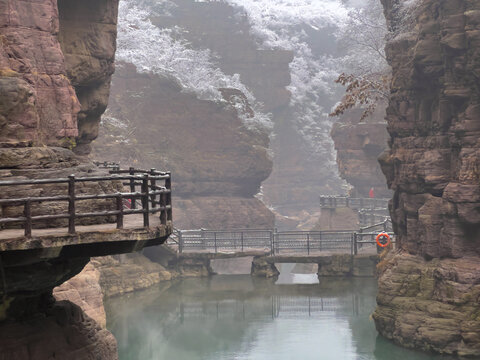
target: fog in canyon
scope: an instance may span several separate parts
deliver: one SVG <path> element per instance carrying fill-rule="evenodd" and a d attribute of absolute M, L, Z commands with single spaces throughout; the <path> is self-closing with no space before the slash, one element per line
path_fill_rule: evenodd
<path fill-rule="evenodd" d="M 179 191 L 177 226 L 185 228 L 230 226 L 235 227 L 261 227 L 274 225 L 270 211 L 275 212 L 277 227 L 292 228 L 303 225 L 311 228 L 318 215 L 318 195 L 346 194 L 350 187 L 349 171 L 363 179 L 359 189 L 377 185 L 386 189 L 385 182 L 375 159 L 387 144 L 382 109 L 373 116 L 375 123 L 382 123 L 375 140 L 361 138 L 357 148 L 350 150 L 351 144 L 343 145 L 367 131 L 342 127 L 335 132 L 342 150 L 344 173 L 339 173 L 331 130 L 337 118 L 327 116 L 342 97 L 345 89 L 334 82 L 341 72 L 363 75 L 388 69 L 383 54 L 383 38 L 386 32 L 381 6 L 374 1 L 267 1 L 124 0 L 120 2 L 115 75 L 108 109 L 103 117 L 99 140 L 94 145 L 94 156 L 104 159 L 121 154 L 122 164 L 145 164 L 172 169 Z M 204 217 L 201 223 L 183 219 L 192 217 L 192 208 L 215 207 L 232 216 L 245 218 L 245 212 L 253 213 L 256 219 L 249 222 L 218 222 Z M 158 141 L 156 154 L 142 153 L 142 145 Z M 354 112 L 345 122 L 359 123 L 360 114 Z M 371 155 L 362 147 L 376 141 Z M 174 101 L 162 101 L 169 93 Z M 204 130 L 199 140 L 198 126 Z M 203 190 L 203 182 L 210 184 Z"/>

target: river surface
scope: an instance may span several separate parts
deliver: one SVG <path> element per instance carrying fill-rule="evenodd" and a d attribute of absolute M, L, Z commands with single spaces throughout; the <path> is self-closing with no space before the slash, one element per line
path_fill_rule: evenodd
<path fill-rule="evenodd" d="M 353 279 L 323 278 L 318 282 L 315 275 L 303 274 L 294 274 L 280 279 L 277 284 L 272 280 L 258 279 L 245 275 L 219 275 L 206 279 L 187 279 L 161 284 L 157 288 L 108 300 L 106 304 L 108 328 L 117 338 L 120 360 L 271 360 L 307 360 L 311 359 L 332 360 L 352 359 L 407 360 L 448 359 L 403 349 L 378 336 L 370 316 L 375 307 L 376 279 Z M 298 281 L 302 284 L 291 284 Z"/>

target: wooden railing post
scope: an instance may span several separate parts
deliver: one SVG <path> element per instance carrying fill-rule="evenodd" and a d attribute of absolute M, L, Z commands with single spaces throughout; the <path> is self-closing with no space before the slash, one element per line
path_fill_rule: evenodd
<path fill-rule="evenodd" d="M 215 231 L 214 233 L 214 241 L 215 253 L 217 253 L 217 236 Z"/>
<path fill-rule="evenodd" d="M 166 193 L 161 193 L 159 198 L 160 206 L 162 209 L 160 212 L 160 222 L 162 225 L 166 225 L 168 216 L 167 215 L 167 208 L 166 210 L 167 203 Z"/>
<path fill-rule="evenodd" d="M 155 192 L 156 190 L 156 181 L 154 178 L 156 170 L 155 168 L 151 168 L 150 170 L 150 174 L 152 178 L 150 180 L 150 185 L 152 192 Z M 155 208 L 157 203 L 156 200 L 156 195 L 154 194 L 153 193 L 150 197 L 151 205 L 152 203 L 152 208 Z"/>
<path fill-rule="evenodd" d="M 68 230 L 69 234 L 74 234 L 75 232 L 75 177 L 73 174 L 68 177 L 68 192 L 69 202 L 68 209 L 69 219 L 69 223 Z"/>
<path fill-rule="evenodd" d="M 123 199 L 121 193 L 118 193 L 116 197 L 116 208 L 119 212 L 117 215 L 117 229 L 122 229 L 124 225 L 123 222 L 124 215 L 123 212 Z"/>
<path fill-rule="evenodd" d="M 160 222 L 162 225 L 166 225 L 167 221 L 167 217 L 166 200 L 166 194 L 160 194 L 160 206 L 162 209 L 160 212 Z"/>
<path fill-rule="evenodd" d="M 129 168 L 129 173 L 131 177 L 130 180 L 130 192 L 133 193 L 135 192 L 135 178 L 133 177 L 135 174 L 135 169 L 132 167 Z M 136 199 L 133 195 L 131 198 L 131 209 L 136 209 Z"/>
<path fill-rule="evenodd" d="M 31 203 L 30 199 L 28 199 L 25 201 L 24 208 L 24 213 L 25 219 L 26 217 L 25 224 L 24 235 L 27 237 L 31 237 L 32 229 L 31 209 Z"/>
<path fill-rule="evenodd" d="M 142 195 L 141 197 L 142 201 L 143 219 L 144 227 L 149 227 L 149 197 L 148 174 L 143 175 L 142 184 Z"/>
<path fill-rule="evenodd" d="M 168 177 L 165 181 L 165 186 L 168 191 L 169 189 L 169 191 L 166 195 L 165 207 L 166 206 L 171 206 L 169 207 L 171 208 L 167 209 L 167 219 L 168 221 L 172 221 L 172 208 L 171 181 L 171 173 L 167 171 Z"/>

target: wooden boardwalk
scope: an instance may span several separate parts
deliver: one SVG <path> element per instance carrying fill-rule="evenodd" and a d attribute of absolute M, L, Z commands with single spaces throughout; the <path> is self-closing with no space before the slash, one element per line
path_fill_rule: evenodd
<path fill-rule="evenodd" d="M 2 193 L 11 194 L 5 198 L 0 198 L 0 252 L 8 252 L 20 250 L 43 250 L 43 257 L 55 257 L 55 253 L 81 254 L 95 256 L 134 251 L 146 246 L 163 243 L 172 231 L 171 183 L 170 174 L 152 169 L 147 171 L 134 169 L 122 170 L 115 168 L 108 175 L 77 178 L 73 175 L 66 178 L 0 181 L 0 190 L 8 189 Z M 107 186 L 87 186 L 103 183 Z M 23 195 L 24 191 L 35 196 Z M 85 207 L 85 201 L 90 201 L 89 205 Z M 61 226 L 62 222 L 68 226 Z M 71 248 L 77 246 L 76 251 Z M 95 249 L 94 244 L 99 244 Z"/>
<path fill-rule="evenodd" d="M 107 232 L 117 231 L 116 223 L 103 223 L 105 224 L 82 225 L 76 225 L 76 233 Z M 32 229 L 32 238 L 59 236 L 66 236 L 69 232 L 67 227 L 60 227 L 56 228 Z M 144 228 L 142 215 L 135 214 L 125 218 L 123 229 L 129 230 L 138 229 L 142 229 Z M 21 229 L 8 229 L 0 230 L 0 241 L 7 241 L 21 238 L 25 240 L 24 229 Z M 150 215 L 150 228 L 160 227 L 161 224 L 158 216 Z"/>

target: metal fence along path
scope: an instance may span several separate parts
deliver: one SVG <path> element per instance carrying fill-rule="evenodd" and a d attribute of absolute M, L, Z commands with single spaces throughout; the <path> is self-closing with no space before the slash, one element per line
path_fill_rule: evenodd
<path fill-rule="evenodd" d="M 320 196 L 320 208 L 333 210 L 339 208 L 350 208 L 358 213 L 359 221 L 361 226 L 367 226 L 379 223 L 390 217 L 388 210 L 388 205 L 389 199 L 383 198 L 355 198 L 344 196 Z"/>
<path fill-rule="evenodd" d="M 178 245 L 179 252 L 242 252 L 256 249 L 269 251 L 272 255 L 289 254 L 303 254 L 308 255 L 325 252 L 358 254 L 369 249 L 375 251 L 376 247 L 376 236 L 381 232 L 387 232 L 393 237 L 390 219 L 383 222 L 362 228 L 358 231 L 347 230 L 343 231 L 285 231 L 279 232 L 274 229 L 248 229 L 226 230 L 175 230 L 171 238 L 172 242 Z"/>

